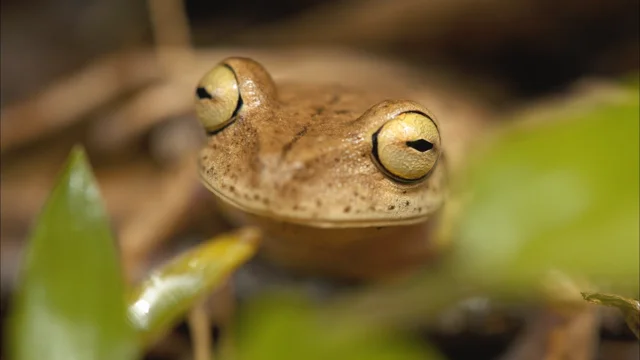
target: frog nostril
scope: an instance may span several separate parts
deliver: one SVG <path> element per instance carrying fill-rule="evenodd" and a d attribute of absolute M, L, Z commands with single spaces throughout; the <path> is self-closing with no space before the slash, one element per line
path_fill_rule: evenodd
<path fill-rule="evenodd" d="M 211 99 L 213 98 L 211 94 L 204 88 L 202 87 L 198 87 L 196 91 L 196 93 L 199 99 Z"/>
<path fill-rule="evenodd" d="M 406 145 L 412 148 L 421 152 L 425 152 L 433 148 L 433 144 L 428 141 L 423 139 L 419 139 L 419 140 L 412 141 L 408 141 L 407 140 Z"/>

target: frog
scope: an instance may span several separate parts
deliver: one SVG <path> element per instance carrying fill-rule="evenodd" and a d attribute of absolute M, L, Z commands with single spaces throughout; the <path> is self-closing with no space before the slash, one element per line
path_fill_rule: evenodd
<path fill-rule="evenodd" d="M 434 238 L 433 233 L 447 197 L 449 172 L 440 122 L 427 107 L 406 97 L 392 97 L 382 89 L 358 88 L 335 83 L 276 82 L 264 66 L 250 57 L 229 57 L 217 64 L 200 79 L 195 90 L 195 113 L 206 134 L 206 141 L 199 153 L 199 173 L 202 183 L 211 193 L 223 216 L 235 226 L 259 228 L 262 235 L 260 256 L 284 269 L 301 274 L 318 275 L 339 279 L 362 281 L 381 279 L 409 274 L 437 259 L 442 247 Z"/>

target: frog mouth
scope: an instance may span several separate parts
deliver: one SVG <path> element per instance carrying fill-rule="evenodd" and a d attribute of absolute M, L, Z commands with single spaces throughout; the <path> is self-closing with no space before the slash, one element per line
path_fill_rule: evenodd
<path fill-rule="evenodd" d="M 429 213 L 426 213 L 413 216 L 393 218 L 377 219 L 373 218 L 369 219 L 365 218 L 355 219 L 335 219 L 318 216 L 293 216 L 279 212 L 277 208 L 268 207 L 264 208 L 249 205 L 241 201 L 242 198 L 235 196 L 230 196 L 226 193 L 217 189 L 208 182 L 201 173 L 201 183 L 220 201 L 233 209 L 255 216 L 271 220 L 317 228 L 360 228 L 383 227 L 400 226 L 411 225 L 424 222 L 431 217 Z"/>

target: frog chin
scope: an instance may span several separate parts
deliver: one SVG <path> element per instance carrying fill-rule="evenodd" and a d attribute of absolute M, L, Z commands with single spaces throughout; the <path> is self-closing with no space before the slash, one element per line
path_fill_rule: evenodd
<path fill-rule="evenodd" d="M 320 216 L 295 216 L 279 213 L 277 208 L 261 208 L 244 203 L 242 199 L 219 190 L 204 179 L 203 184 L 213 195 L 223 216 L 229 220 L 232 224 L 238 226 L 259 225 L 257 219 L 261 219 L 263 222 L 286 223 L 298 226 L 303 226 L 312 228 L 331 229 L 351 229 L 393 227 L 398 227 L 422 223 L 428 220 L 431 216 L 428 214 L 422 214 L 418 216 L 408 217 L 398 217 L 382 219 L 338 219 L 324 218 Z"/>
<path fill-rule="evenodd" d="M 331 223 L 319 224 L 306 221 L 297 223 L 287 220 L 283 220 L 271 215 L 267 216 L 253 213 L 240 208 L 222 198 L 215 196 L 220 212 L 231 224 L 239 227 L 248 226 L 260 229 L 261 236 L 260 255 L 269 262 L 301 274 L 329 276 L 354 280 L 363 280 L 380 277 L 384 278 L 401 271 L 419 266 L 439 252 L 440 243 L 433 240 L 433 220 L 401 225 L 397 223 L 377 226 L 340 226 L 344 223 Z"/>

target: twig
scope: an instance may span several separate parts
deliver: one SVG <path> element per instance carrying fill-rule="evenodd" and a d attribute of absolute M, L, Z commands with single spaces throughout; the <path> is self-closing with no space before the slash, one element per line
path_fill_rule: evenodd
<path fill-rule="evenodd" d="M 167 119 L 185 114 L 190 110 L 193 102 L 192 95 L 195 82 L 175 81 L 169 81 L 140 93 L 120 108 L 115 109 L 111 114 L 95 123 L 90 130 L 90 141 L 103 150 L 116 149 L 125 145 L 160 122 Z"/>
<path fill-rule="evenodd" d="M 123 225 L 119 233 L 119 239 L 121 244 L 123 263 L 126 275 L 130 281 L 136 278 L 146 263 L 148 253 L 169 238 L 176 230 L 190 208 L 193 200 L 193 194 L 199 183 L 193 154 L 188 154 L 173 174 L 166 175 L 162 188 L 157 196 L 142 208 L 140 212 Z"/>
<path fill-rule="evenodd" d="M 500 360 L 586 360 L 593 359 L 596 353 L 597 328 L 597 312 L 594 306 L 584 306 L 584 304 L 577 304 L 579 310 L 570 312 L 560 311 L 552 306 L 543 308 L 540 314 L 532 315 L 532 320 L 528 327 L 504 355 L 500 356 Z"/>
<path fill-rule="evenodd" d="M 193 51 L 191 46 L 190 31 L 188 20 L 184 7 L 185 5 L 183 0 L 147 0 L 156 46 L 156 54 L 165 74 L 170 75 L 176 75 L 181 73 L 185 67 L 180 64 L 193 63 L 194 59 Z"/>
<path fill-rule="evenodd" d="M 0 151 L 4 152 L 24 143 L 32 141 L 44 136 L 49 133 L 72 124 L 97 107 L 106 103 L 124 91 L 138 87 L 158 76 L 158 70 L 154 60 L 149 53 L 141 52 L 130 52 L 111 55 L 98 60 L 75 74 L 50 86 L 43 92 L 23 102 L 4 108 L 1 113 Z"/>
<path fill-rule="evenodd" d="M 553 327 L 547 337 L 547 351 L 543 360 L 586 360 L 593 359 L 596 353 L 597 335 L 598 324 L 597 317 L 597 309 L 593 306 L 587 306 L 574 313 L 568 314 L 557 313 L 553 314 L 559 318 L 559 324 Z"/>
<path fill-rule="evenodd" d="M 188 324 L 191 331 L 192 342 L 194 357 L 193 355 L 194 360 L 213 360 L 211 338 L 211 332 L 208 312 L 206 306 L 206 301 L 201 301 L 190 310 L 188 316 Z"/>

